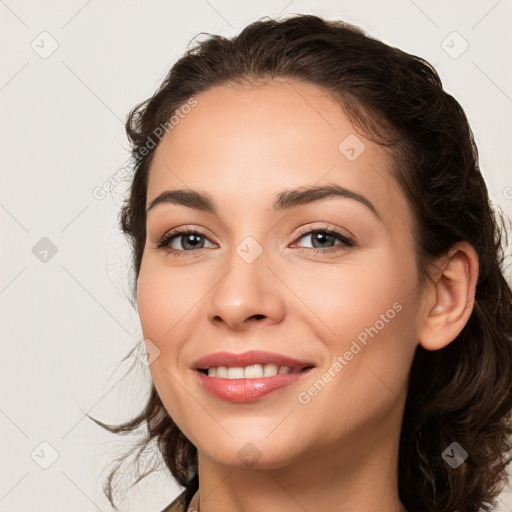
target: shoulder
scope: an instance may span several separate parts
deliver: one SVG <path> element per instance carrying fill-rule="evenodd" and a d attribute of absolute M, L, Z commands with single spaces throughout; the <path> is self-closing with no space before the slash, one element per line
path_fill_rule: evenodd
<path fill-rule="evenodd" d="M 184 491 L 176 498 L 164 509 L 160 512 L 184 512 L 186 511 L 185 502 L 185 495 L 186 491 Z"/>

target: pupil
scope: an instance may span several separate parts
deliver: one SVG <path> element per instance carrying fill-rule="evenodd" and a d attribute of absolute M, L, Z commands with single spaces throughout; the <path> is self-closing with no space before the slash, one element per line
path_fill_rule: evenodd
<path fill-rule="evenodd" d="M 317 232 L 313 237 L 313 246 L 315 246 L 316 242 L 324 243 L 326 242 L 326 238 L 327 238 L 333 235 L 331 235 L 320 232 Z"/>
<path fill-rule="evenodd" d="M 197 243 L 198 241 L 199 236 L 194 234 L 191 234 L 186 236 L 186 240 L 187 240 L 185 245 L 191 243 L 192 247 L 195 247 L 193 238 L 195 238 Z"/>

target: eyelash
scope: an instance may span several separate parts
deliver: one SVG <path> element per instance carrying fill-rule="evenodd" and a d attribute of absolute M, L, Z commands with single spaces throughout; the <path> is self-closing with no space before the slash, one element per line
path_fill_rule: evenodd
<path fill-rule="evenodd" d="M 301 251 L 312 251 L 315 255 L 319 253 L 329 253 L 343 250 L 347 247 L 352 247 L 356 246 L 355 241 L 337 230 L 323 226 L 313 229 L 306 229 L 301 232 L 296 239 L 297 241 L 306 235 L 310 235 L 316 233 L 325 233 L 334 236 L 342 243 L 327 249 L 323 249 L 304 247 L 300 248 Z M 158 241 L 154 243 L 156 249 L 162 249 L 166 250 L 174 256 L 177 257 L 186 255 L 195 254 L 202 249 L 195 249 L 190 251 L 173 249 L 168 246 L 172 240 L 181 236 L 192 234 L 207 238 L 207 236 L 196 230 L 187 228 L 182 230 L 164 234 Z"/>

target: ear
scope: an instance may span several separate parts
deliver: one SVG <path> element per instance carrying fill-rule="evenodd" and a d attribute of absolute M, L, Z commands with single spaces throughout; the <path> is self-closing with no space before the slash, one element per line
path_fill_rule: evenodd
<path fill-rule="evenodd" d="M 446 346 L 456 338 L 465 326 L 473 310 L 476 287 L 479 271 L 479 261 L 478 256 L 474 248 L 469 242 L 463 241 L 454 244 L 443 259 L 438 272 L 434 278 L 434 285 L 429 291 L 424 303 L 425 307 L 419 333 L 419 344 L 427 350 L 438 350 Z"/>

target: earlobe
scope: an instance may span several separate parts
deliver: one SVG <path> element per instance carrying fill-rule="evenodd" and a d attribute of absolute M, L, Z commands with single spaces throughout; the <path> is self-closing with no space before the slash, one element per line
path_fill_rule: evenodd
<path fill-rule="evenodd" d="M 443 260 L 439 274 L 429 294 L 420 328 L 418 341 L 421 346 L 427 350 L 438 350 L 445 347 L 455 339 L 463 329 L 469 319 L 473 309 L 479 269 L 479 263 L 478 256 L 473 246 L 469 242 L 463 241 L 455 243 Z"/>

